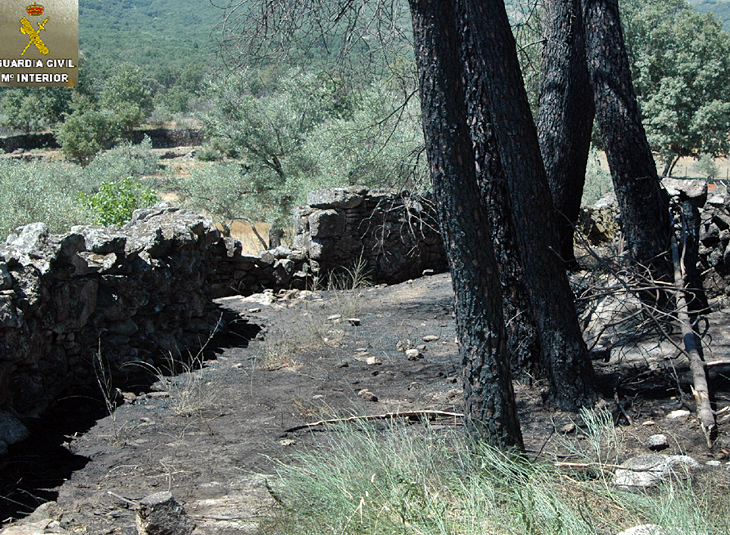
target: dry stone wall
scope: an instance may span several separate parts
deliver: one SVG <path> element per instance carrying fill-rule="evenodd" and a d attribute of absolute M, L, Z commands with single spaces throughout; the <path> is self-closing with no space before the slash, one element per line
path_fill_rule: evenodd
<path fill-rule="evenodd" d="M 322 277 L 338 269 L 352 267 L 362 260 L 372 281 L 379 283 L 396 283 L 420 276 L 427 270 L 442 272 L 449 268 L 437 222 L 435 209 L 429 195 L 389 191 L 370 191 L 362 186 L 312 191 L 307 198 L 308 206 L 294 209 L 294 247 L 303 251 L 310 260 L 313 273 Z"/>
<path fill-rule="evenodd" d="M 123 227 L 78 226 L 61 235 L 52 235 L 42 222 L 17 228 L 0 247 L 0 448 L 25 436 L 17 417 L 37 417 L 66 389 L 97 389 L 101 372 L 109 374 L 115 386 L 122 386 L 151 367 L 164 368 L 170 358 L 198 350 L 222 320 L 213 299 L 229 295 L 254 293 L 264 290 L 304 289 L 316 282 L 316 277 L 364 258 L 374 282 L 397 282 L 421 275 L 425 269 L 446 270 L 446 261 L 430 202 L 420 197 L 353 188 L 313 192 L 310 206 L 297 209 L 295 247 L 280 246 L 256 256 L 242 254 L 240 241 L 222 236 L 207 216 L 163 204 L 135 212 L 131 221 Z"/>

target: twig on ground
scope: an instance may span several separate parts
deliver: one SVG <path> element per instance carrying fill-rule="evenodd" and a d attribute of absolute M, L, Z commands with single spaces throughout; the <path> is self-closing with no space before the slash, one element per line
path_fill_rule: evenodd
<path fill-rule="evenodd" d="M 416 419 L 422 417 L 428 417 L 432 418 L 439 417 L 444 417 L 463 418 L 464 414 L 435 410 L 418 410 L 414 411 L 407 411 L 397 412 L 375 415 L 353 416 L 345 418 L 337 418 L 319 421 L 296 426 L 285 430 L 285 433 L 293 432 L 304 429 L 308 429 L 324 425 L 360 421 L 371 421 L 392 419 L 401 418 Z"/>

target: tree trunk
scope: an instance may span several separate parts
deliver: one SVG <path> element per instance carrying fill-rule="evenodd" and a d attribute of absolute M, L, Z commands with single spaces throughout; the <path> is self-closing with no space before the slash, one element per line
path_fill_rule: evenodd
<path fill-rule="evenodd" d="M 409 0 L 414 30 L 415 53 L 419 74 L 425 141 L 439 217 L 451 270 L 456 298 L 456 317 L 463 371 L 466 424 L 471 433 L 496 445 L 523 447 L 507 355 L 498 272 L 491 245 L 491 227 L 477 187 L 474 155 L 467 122 L 459 47 L 453 0 Z"/>
<path fill-rule="evenodd" d="M 468 52 L 475 49 L 470 28 L 462 26 L 461 40 L 464 75 L 465 99 L 475 158 L 477 182 L 492 225 L 492 244 L 499 270 L 503 302 L 503 312 L 508 339 L 507 346 L 513 377 L 524 380 L 546 377 L 547 371 L 542 363 L 538 335 L 530 309 L 529 296 L 524 280 L 515 234 L 511 221 L 509 195 L 494 135 L 494 127 L 487 107 L 482 104 L 487 101 L 488 89 L 485 77 L 480 75 L 480 65 L 475 55 Z"/>
<path fill-rule="evenodd" d="M 541 66 L 541 81 L 537 115 L 538 138 L 556 213 L 560 255 L 569 269 L 577 269 L 573 245 L 574 226 L 578 219 L 584 183 L 595 108 L 589 80 L 585 52 L 583 25 L 579 0 L 543 0 L 542 5 L 543 36 L 545 40 Z"/>
<path fill-rule="evenodd" d="M 473 49 L 465 51 L 474 56 L 474 70 L 469 77 L 479 77 L 487 89 L 487 100 L 479 105 L 486 105 L 493 120 L 495 138 L 509 193 L 511 213 L 523 268 L 524 283 L 529 292 L 531 310 L 539 333 L 542 356 L 550 380 L 552 401 L 561 409 L 575 409 L 595 399 L 593 370 L 578 322 L 571 291 L 562 261 L 558 253 L 558 241 L 554 210 L 537 139 L 537 133 L 530 110 L 520 71 L 515 44 L 502 0 L 486 0 L 478 3 L 465 0 L 457 0 L 460 35 L 468 30 L 473 40 Z"/>
<path fill-rule="evenodd" d="M 595 98 L 596 112 L 622 218 L 622 223 L 632 260 L 649 268 L 654 277 L 671 280 L 673 272 L 669 251 L 671 231 L 667 196 L 660 187 L 655 164 L 644 130 L 631 78 L 628 56 L 625 48 L 619 16 L 618 0 L 582 0 L 585 29 L 586 53 L 591 84 Z"/>

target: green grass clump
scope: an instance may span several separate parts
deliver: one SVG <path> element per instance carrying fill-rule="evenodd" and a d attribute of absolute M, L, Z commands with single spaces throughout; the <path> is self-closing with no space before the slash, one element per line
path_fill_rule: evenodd
<path fill-rule="evenodd" d="M 725 534 L 730 527 L 726 485 L 720 498 L 705 494 L 688 484 L 673 482 L 660 489 L 642 494 L 617 490 L 608 484 L 609 471 L 592 471 L 589 475 L 566 471 L 544 462 L 531 462 L 521 455 L 506 453 L 479 443 L 469 443 L 460 430 L 448 431 L 391 425 L 384 430 L 365 424 L 359 427 L 330 427 L 328 442 L 302 454 L 291 464 L 282 465 L 272 491 L 283 505 L 264 527 L 267 533 L 335 535 L 449 534 L 470 535 L 576 534 L 615 533 L 638 524 L 653 523 L 663 526 L 667 533 Z"/>

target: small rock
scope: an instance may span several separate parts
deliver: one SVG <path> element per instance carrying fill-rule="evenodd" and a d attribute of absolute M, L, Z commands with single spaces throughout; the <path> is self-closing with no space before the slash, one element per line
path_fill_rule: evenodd
<path fill-rule="evenodd" d="M 136 522 L 139 535 L 190 535 L 196 526 L 188 517 L 182 506 L 176 501 L 170 492 L 159 492 L 143 498 L 138 509 Z"/>
<path fill-rule="evenodd" d="M 344 368 L 349 367 L 349 365 L 348 361 L 342 361 L 336 366 L 339 368 Z"/>
<path fill-rule="evenodd" d="M 365 363 L 369 365 L 381 365 L 382 361 L 377 358 L 373 356 L 365 358 Z"/>
<path fill-rule="evenodd" d="M 362 398 L 363 400 L 371 402 L 377 402 L 378 400 L 377 396 L 367 389 L 363 389 L 358 392 L 358 396 Z"/>
<path fill-rule="evenodd" d="M 361 348 L 356 348 L 356 351 L 362 353 L 366 353 L 368 352 L 368 348 L 366 347 L 359 347 Z"/>
<path fill-rule="evenodd" d="M 396 349 L 399 351 L 404 352 L 409 349 L 413 347 L 413 342 L 409 339 L 405 339 L 407 340 L 399 340 L 396 344 Z"/>
<path fill-rule="evenodd" d="M 424 357 L 419 349 L 411 348 L 413 349 L 408 349 L 404 352 L 406 356 L 409 361 L 415 361 L 420 359 Z"/>
<path fill-rule="evenodd" d="M 720 461 L 716 460 L 711 460 L 704 463 L 708 466 L 715 467 L 721 466 L 722 463 Z"/>
<path fill-rule="evenodd" d="M 292 439 L 283 439 L 279 441 L 280 445 L 285 447 L 294 445 L 296 444 L 296 440 Z"/>
<path fill-rule="evenodd" d="M 361 319 L 357 318 L 348 318 L 347 321 L 351 326 L 360 326 L 361 324 Z"/>
<path fill-rule="evenodd" d="M 422 271 L 422 276 L 429 276 L 434 275 L 434 270 L 432 269 L 426 269 Z"/>
<path fill-rule="evenodd" d="M 341 315 L 339 314 L 334 314 L 327 317 L 327 321 L 331 321 L 335 322 L 336 321 L 341 320 Z"/>
<path fill-rule="evenodd" d="M 260 313 L 262 309 L 258 307 L 254 307 L 256 308 L 252 308 L 248 309 L 248 312 L 251 313 Z"/>
<path fill-rule="evenodd" d="M 436 335 L 427 335 L 422 338 L 422 340 L 425 342 L 432 342 L 436 341 L 440 339 L 440 337 Z"/>
<path fill-rule="evenodd" d="M 570 423 L 566 424 L 560 428 L 559 432 L 562 434 L 568 434 L 572 433 L 576 431 L 576 427 L 575 423 Z"/>
<path fill-rule="evenodd" d="M 642 423 L 642 426 L 648 427 L 656 425 L 657 424 L 653 421 L 649 420 Z"/>
<path fill-rule="evenodd" d="M 657 451 L 665 449 L 669 446 L 668 437 L 663 434 L 656 434 L 650 436 L 647 441 L 647 445 L 649 449 L 653 451 Z"/>
<path fill-rule="evenodd" d="M 687 410 L 676 410 L 671 412 L 665 417 L 668 419 L 677 419 L 689 416 L 691 415 L 691 412 Z"/>
<path fill-rule="evenodd" d="M 616 535 L 663 535 L 666 533 L 664 529 L 657 525 L 651 524 L 644 524 L 646 525 L 641 525 L 630 528 L 621 532 Z"/>

